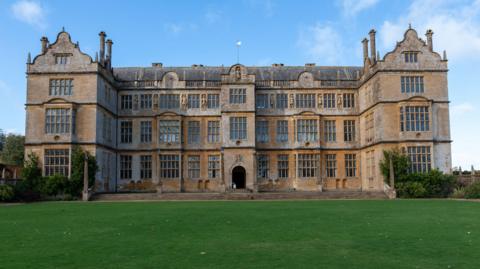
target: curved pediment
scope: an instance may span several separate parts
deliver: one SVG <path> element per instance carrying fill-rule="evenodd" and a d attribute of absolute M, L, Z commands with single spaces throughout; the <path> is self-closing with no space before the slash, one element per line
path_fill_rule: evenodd
<path fill-rule="evenodd" d="M 167 112 L 160 113 L 159 116 L 168 116 L 172 117 L 181 116 L 181 115 L 175 112 L 171 111 L 165 111 Z"/>
<path fill-rule="evenodd" d="M 67 100 L 63 98 L 59 97 L 54 97 L 56 98 L 52 98 L 46 101 L 45 104 L 57 104 L 72 103 Z"/>

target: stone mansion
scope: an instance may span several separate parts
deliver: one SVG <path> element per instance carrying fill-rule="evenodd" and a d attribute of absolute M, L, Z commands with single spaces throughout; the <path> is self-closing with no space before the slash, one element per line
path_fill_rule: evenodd
<path fill-rule="evenodd" d="M 310 63 L 300 66 L 277 64 L 270 66 L 210 66 L 170 67 L 154 62 L 151 67 L 112 67 L 112 41 L 101 31 L 99 52 L 94 58 L 83 53 L 67 32 L 61 30 L 54 43 L 42 36 L 40 54 L 27 62 L 26 137 L 26 154 L 32 152 L 38 155 L 44 175 L 61 174 L 69 176 L 72 147 L 79 146 L 95 156 L 99 168 L 94 189 L 98 192 L 151 191 L 166 192 L 230 192 L 233 187 L 250 191 L 320 191 L 339 190 L 384 191 L 384 181 L 378 165 L 383 158 L 383 150 L 396 148 L 406 153 L 411 159 L 411 172 L 422 172 L 436 168 L 447 173 L 451 172 L 451 147 L 446 52 L 441 55 L 433 50 L 432 31 L 428 30 L 424 41 L 414 29 L 409 28 L 393 50 L 381 58 L 376 49 L 375 30 L 370 30 L 369 39 L 363 39 L 363 61 L 361 66 L 320 66 Z"/>

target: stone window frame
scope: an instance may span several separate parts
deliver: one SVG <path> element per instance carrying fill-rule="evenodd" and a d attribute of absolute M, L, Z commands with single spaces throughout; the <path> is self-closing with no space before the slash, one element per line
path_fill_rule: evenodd
<path fill-rule="evenodd" d="M 259 109 L 268 109 L 270 108 L 269 95 L 268 93 L 257 93 L 256 96 L 256 108 Z"/>
<path fill-rule="evenodd" d="M 153 101 L 153 95 L 151 94 L 140 94 L 140 109 L 152 109 Z"/>
<path fill-rule="evenodd" d="M 216 109 L 220 107 L 220 95 L 215 93 L 216 94 L 211 93 L 209 94 L 207 94 L 207 108 L 210 109 Z"/>
<path fill-rule="evenodd" d="M 152 179 L 152 155 L 140 155 L 140 179 Z"/>
<path fill-rule="evenodd" d="M 354 120 L 345 120 L 343 121 L 344 129 L 344 141 L 347 142 L 351 142 L 355 141 L 356 134 L 355 136 L 356 121 Z"/>
<path fill-rule="evenodd" d="M 286 93 L 277 93 L 276 96 L 276 108 L 281 110 L 289 108 L 288 107 L 288 94 Z"/>
<path fill-rule="evenodd" d="M 74 79 L 72 78 L 51 78 L 49 81 L 49 96 L 71 96 L 73 95 L 74 83 Z"/>
<path fill-rule="evenodd" d="M 269 178 L 269 174 L 270 164 L 269 155 L 265 154 L 258 154 L 257 157 L 257 178 L 265 179 Z"/>
<path fill-rule="evenodd" d="M 297 142 L 317 142 L 319 138 L 318 135 L 318 120 L 316 119 L 297 119 L 296 122 L 296 138 Z"/>
<path fill-rule="evenodd" d="M 221 171 L 220 162 L 220 155 L 208 155 L 208 178 L 214 179 L 215 178 L 220 178 L 221 176 Z"/>
<path fill-rule="evenodd" d="M 257 120 L 256 123 L 256 129 L 255 127 L 256 133 L 256 141 L 260 143 L 267 143 L 270 141 L 269 128 L 269 121 L 267 120 Z"/>
<path fill-rule="evenodd" d="M 187 101 L 187 107 L 190 109 L 199 109 L 200 107 L 200 94 L 188 94 Z"/>
<path fill-rule="evenodd" d="M 140 142 L 143 143 L 151 143 L 152 141 L 152 121 L 150 120 L 144 120 L 140 121 Z"/>
<path fill-rule="evenodd" d="M 295 107 L 298 108 L 316 108 L 316 94 L 312 93 L 296 93 L 295 96 Z"/>
<path fill-rule="evenodd" d="M 410 159 L 410 163 L 409 172 L 412 173 L 424 173 L 429 172 L 432 168 L 432 151 L 430 145 L 417 145 L 413 146 L 409 146 L 402 148 L 403 153 L 407 155 Z"/>
<path fill-rule="evenodd" d="M 65 107 L 65 106 L 60 107 L 58 106 L 47 106 L 45 109 L 44 131 L 46 135 L 67 134 L 74 134 L 75 132 L 76 111 L 70 106 Z"/>
<path fill-rule="evenodd" d="M 247 89 L 245 88 L 230 88 L 229 91 L 229 103 L 232 104 L 245 104 L 246 102 L 246 93 Z"/>
<path fill-rule="evenodd" d="M 288 142 L 289 138 L 288 129 L 288 120 L 277 120 L 276 122 L 277 126 L 276 131 L 276 141 L 279 142 Z"/>
<path fill-rule="evenodd" d="M 188 178 L 193 179 L 199 179 L 201 175 L 200 155 L 189 155 L 187 158 L 187 168 Z"/>
<path fill-rule="evenodd" d="M 407 63 L 418 63 L 418 58 L 419 52 L 417 51 L 405 51 L 403 52 L 404 56 L 404 62 Z"/>
<path fill-rule="evenodd" d="M 302 153 L 297 155 L 297 177 L 300 178 L 317 178 L 319 174 L 318 175 L 319 169 L 320 155 L 316 153 Z"/>
<path fill-rule="evenodd" d="M 159 157 L 159 172 L 160 172 L 159 176 L 160 178 L 169 179 L 176 179 L 180 177 L 180 156 L 176 154 L 160 154 Z"/>
<path fill-rule="evenodd" d="M 121 110 L 132 110 L 133 108 L 133 96 L 130 94 L 122 94 L 124 95 L 120 95 Z"/>
<path fill-rule="evenodd" d="M 324 137 L 324 141 L 327 142 L 336 142 L 336 120 L 324 120 L 323 123 Z"/>
<path fill-rule="evenodd" d="M 247 117 L 241 116 L 239 117 L 231 117 L 229 118 L 230 132 L 230 139 L 233 140 L 247 140 Z"/>
<path fill-rule="evenodd" d="M 187 122 L 187 143 L 190 144 L 199 144 L 201 141 L 201 122 L 198 120 L 191 120 Z"/>
<path fill-rule="evenodd" d="M 424 76 L 418 76 L 406 75 L 400 77 L 401 91 L 401 93 L 414 94 L 421 93 L 425 93 Z"/>
<path fill-rule="evenodd" d="M 404 105 L 400 107 L 400 132 L 430 132 L 430 126 L 431 122 L 430 117 L 430 105 Z"/>
<path fill-rule="evenodd" d="M 348 153 L 344 155 L 345 167 L 345 176 L 348 177 L 356 177 L 356 154 L 354 153 Z"/>
<path fill-rule="evenodd" d="M 167 110 L 172 109 L 179 109 L 180 107 L 180 96 L 179 94 L 169 93 L 165 93 L 163 94 L 159 94 L 159 109 Z"/>
<path fill-rule="evenodd" d="M 129 180 L 132 179 L 132 159 L 133 159 L 132 155 L 126 155 L 122 154 L 121 156 L 120 154 L 120 179 L 125 179 Z"/>
<path fill-rule="evenodd" d="M 218 120 L 214 120 L 210 121 L 207 121 L 207 142 L 210 143 L 216 143 L 220 142 L 220 121 Z"/>
<path fill-rule="evenodd" d="M 284 178 L 284 179 L 289 177 L 289 154 L 278 154 L 277 157 L 277 169 L 278 177 L 280 178 Z"/>
<path fill-rule="evenodd" d="M 69 53 L 56 53 L 54 54 L 55 60 L 55 64 L 58 65 L 65 65 L 70 64 L 71 56 L 73 56 L 73 54 Z"/>
<path fill-rule="evenodd" d="M 160 119 L 159 122 L 158 127 L 159 139 L 159 143 L 180 143 L 181 141 L 181 124 L 180 120 L 170 119 Z"/>
<path fill-rule="evenodd" d="M 70 148 L 53 148 L 49 149 L 44 149 L 43 176 L 52 176 L 58 174 L 68 177 L 70 174 Z"/>
<path fill-rule="evenodd" d="M 325 154 L 325 176 L 328 178 L 336 178 L 337 176 L 337 161 L 336 154 Z"/>
<path fill-rule="evenodd" d="M 323 96 L 323 108 L 330 109 L 336 108 L 336 94 L 334 93 L 324 93 Z"/>
<path fill-rule="evenodd" d="M 131 144 L 133 141 L 133 121 L 131 120 L 121 120 L 120 123 L 120 143 L 125 144 Z"/>
<path fill-rule="evenodd" d="M 374 124 L 375 126 L 374 117 L 374 111 L 370 112 L 365 115 L 365 143 L 370 143 L 374 141 Z"/>
<path fill-rule="evenodd" d="M 343 93 L 343 108 L 354 108 L 355 106 L 355 94 L 353 93 Z"/>

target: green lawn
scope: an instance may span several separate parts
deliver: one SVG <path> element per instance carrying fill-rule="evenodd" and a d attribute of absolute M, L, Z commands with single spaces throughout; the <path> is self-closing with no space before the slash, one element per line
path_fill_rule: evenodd
<path fill-rule="evenodd" d="M 0 268 L 196 268 L 417 268 L 480 268 L 480 203 L 474 202 L 439 200 L 365 200 L 359 201 L 331 200 L 325 201 L 251 201 L 153 202 L 104 203 L 58 202 L 21 205 L 0 205 Z"/>

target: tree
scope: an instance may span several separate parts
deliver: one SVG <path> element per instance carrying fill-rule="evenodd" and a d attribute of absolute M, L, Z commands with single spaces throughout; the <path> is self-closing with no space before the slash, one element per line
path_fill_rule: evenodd
<path fill-rule="evenodd" d="M 85 152 L 78 146 L 73 148 L 71 156 L 71 175 L 68 186 L 66 192 L 73 196 L 79 196 L 83 188 L 84 165 L 85 155 L 87 155 L 88 163 L 88 169 L 89 187 L 93 187 L 95 180 L 95 175 L 98 169 L 95 157 L 88 153 L 89 152 Z"/>
<path fill-rule="evenodd" d="M 21 166 L 24 161 L 24 143 L 25 137 L 21 135 L 11 134 L 5 137 L 5 142 L 3 146 L 3 150 L 0 153 L 0 158 L 4 163 L 12 165 L 16 165 Z"/>
<path fill-rule="evenodd" d="M 24 167 L 22 171 L 22 180 L 16 186 L 16 193 L 18 197 L 23 200 L 31 201 L 39 199 L 42 187 L 42 174 L 39 165 L 38 157 L 34 153 L 30 153 L 24 163 Z"/>
<path fill-rule="evenodd" d="M 402 153 L 397 149 L 391 150 L 384 150 L 383 153 L 384 157 L 380 164 L 380 168 L 382 173 L 384 177 L 384 180 L 388 182 L 390 173 L 390 159 L 392 160 L 394 173 L 395 181 L 401 181 L 403 177 L 407 175 L 410 164 L 410 160 L 409 160 L 408 156 Z"/>
<path fill-rule="evenodd" d="M 5 142 L 6 136 L 2 129 L 0 129 L 0 153 L 2 152 Z"/>

